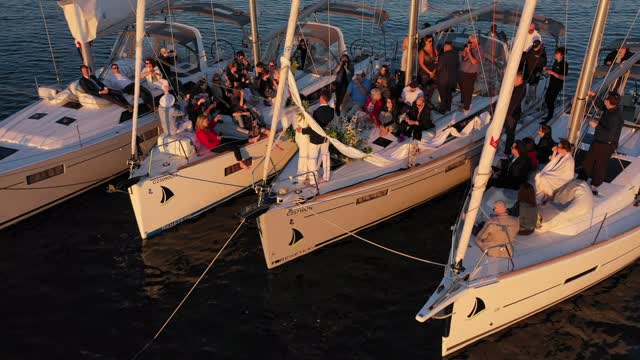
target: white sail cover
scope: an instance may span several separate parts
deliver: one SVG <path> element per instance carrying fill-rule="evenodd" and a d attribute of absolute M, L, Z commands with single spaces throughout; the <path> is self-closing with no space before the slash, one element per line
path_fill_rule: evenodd
<path fill-rule="evenodd" d="M 63 10 L 72 36 L 78 41 L 82 43 L 86 43 L 104 35 L 118 31 L 124 26 L 134 21 L 136 5 L 136 0 L 61 0 L 57 2 Z M 147 0 L 146 9 L 161 7 L 165 1 L 162 0 Z"/>
<path fill-rule="evenodd" d="M 328 138 L 331 144 L 340 152 L 349 158 L 358 159 L 362 159 L 371 163 L 377 166 L 383 166 L 389 164 L 390 160 L 378 155 L 364 152 L 358 149 L 348 146 L 333 138 L 327 136 L 324 130 L 317 123 L 310 114 L 306 112 L 301 99 L 294 76 L 289 76 L 288 79 L 289 90 L 291 97 L 295 104 L 304 115 L 307 125 L 313 129 L 317 133 Z M 281 63 L 283 63 L 290 61 L 282 56 Z M 284 123 L 283 123 L 284 128 L 289 125 Z"/>

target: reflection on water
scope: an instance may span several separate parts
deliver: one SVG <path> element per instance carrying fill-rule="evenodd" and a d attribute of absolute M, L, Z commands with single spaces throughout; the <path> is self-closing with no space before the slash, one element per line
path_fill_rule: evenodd
<path fill-rule="evenodd" d="M 64 358 L 119 359 L 128 358 L 152 337 L 240 222 L 233 215 L 255 199 L 250 193 L 143 243 L 140 238 L 127 195 L 107 195 L 100 187 L 1 232 L 0 272 L 5 279 L 0 286 L 3 324 L 1 358 Z M 438 359 L 442 331 L 440 322 L 417 323 L 413 317 L 441 279 L 442 269 L 394 256 L 354 239 L 346 239 L 273 271 L 267 271 L 256 229 L 245 225 L 155 344 L 145 354 L 144 359 L 255 358 Z M 640 266 L 635 264 L 614 277 L 581 294 L 469 348 L 456 358 L 479 359 L 563 359 L 640 358 Z M 31 92 L 35 74 L 41 83 L 55 81 L 40 17 L 32 2 L 9 0 L 0 15 L 5 34 L 0 39 L 4 66 L 0 67 L 1 87 Z M 363 233 L 364 237 L 402 251 L 445 263 L 450 245 L 450 228 L 465 191 L 459 188 L 444 196 Z M 78 56 L 54 1 L 45 1 L 54 47 L 65 82 L 77 77 Z M 569 5 L 570 61 L 575 82 L 596 0 Z M 634 15 L 627 10 L 637 6 L 637 1 L 620 1 L 613 3 L 607 37 L 624 34 Z M 406 2 L 384 2 L 392 17 L 387 29 L 387 40 L 401 38 L 406 26 Z M 288 10 L 286 2 L 262 1 L 261 29 L 269 29 L 282 22 Z M 31 102 L 32 98 L 4 90 L 0 92 L 0 119 Z M 540 2 L 539 10 L 542 14 L 563 20 L 565 2 Z M 431 6 L 448 10 L 467 7 L 464 1 L 446 2 L 430 1 Z M 345 31 L 349 43 L 360 36 L 361 24 L 355 19 Z M 111 40 L 96 46 L 98 55 L 107 56 Z M 423 14 L 423 20 L 433 22 L 440 13 Z M 229 0 L 223 2 L 240 7 L 247 5 Z M 219 36 L 233 35 L 218 27 Z"/>

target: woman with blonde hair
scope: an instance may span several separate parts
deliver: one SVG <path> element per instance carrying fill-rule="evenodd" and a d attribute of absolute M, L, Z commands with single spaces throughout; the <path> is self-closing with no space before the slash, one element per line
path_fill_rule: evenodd
<path fill-rule="evenodd" d="M 244 169 L 249 169 L 250 167 L 246 160 L 242 158 L 242 155 L 238 146 L 234 144 L 223 144 L 223 138 L 217 134 L 214 130 L 216 124 L 222 121 L 222 115 L 218 115 L 211 121 L 207 115 L 202 114 L 197 117 L 196 124 L 196 137 L 202 146 L 210 150 L 214 150 L 216 152 L 222 152 L 229 149 L 233 151 L 236 159 L 239 163 L 240 167 Z"/>
<path fill-rule="evenodd" d="M 378 127 L 382 126 L 381 125 L 379 120 L 379 116 L 383 106 L 382 99 L 382 94 L 380 89 L 375 88 L 370 91 L 370 96 L 368 97 L 362 110 L 368 115 L 370 120 Z"/>

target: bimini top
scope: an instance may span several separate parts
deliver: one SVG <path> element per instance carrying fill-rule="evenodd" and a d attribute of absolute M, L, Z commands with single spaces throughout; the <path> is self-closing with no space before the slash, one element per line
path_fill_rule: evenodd
<path fill-rule="evenodd" d="M 230 23 L 234 24 L 240 27 L 244 27 L 250 23 L 250 16 L 243 11 L 225 5 L 208 2 L 202 2 L 198 3 L 188 3 L 173 5 L 171 7 L 171 13 L 192 13 L 213 18 Z M 164 8 L 154 13 L 166 13 L 166 9 Z"/>
<path fill-rule="evenodd" d="M 347 2 L 340 2 L 330 1 L 326 6 L 318 9 L 315 13 L 329 13 L 332 15 L 339 15 L 361 19 L 367 21 L 371 21 L 375 24 L 383 28 L 385 23 L 389 20 L 389 14 L 384 10 L 382 8 L 374 7 L 362 4 Z"/>
<path fill-rule="evenodd" d="M 438 20 L 434 26 L 420 31 L 420 37 L 437 32 L 464 22 L 469 22 L 469 15 L 470 13 L 475 21 L 487 22 L 515 26 L 518 24 L 521 17 L 521 11 L 509 9 L 494 8 L 493 4 L 479 9 L 463 10 L 454 12 L 443 18 Z M 558 42 L 561 37 L 565 36 L 565 26 L 558 21 L 542 16 L 534 16 L 532 20 L 539 32 L 549 34 Z"/>

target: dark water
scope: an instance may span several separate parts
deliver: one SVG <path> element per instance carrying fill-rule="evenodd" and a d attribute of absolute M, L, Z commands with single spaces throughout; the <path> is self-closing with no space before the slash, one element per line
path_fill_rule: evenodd
<path fill-rule="evenodd" d="M 250 193 L 142 244 L 127 195 L 110 195 L 100 187 L 0 232 L 3 248 L 0 252 L 2 341 L 0 359 L 62 358 L 115 359 L 129 358 L 150 340 L 240 221 L 232 215 L 255 200 Z M 275 270 L 266 270 L 256 229 L 244 226 L 166 330 L 143 355 L 144 359 L 211 359 L 215 358 L 322 359 L 439 358 L 441 326 L 437 321 L 419 325 L 413 317 L 441 279 L 442 269 L 391 255 L 354 239 L 347 239 Z M 579 295 L 467 349 L 458 357 L 473 359 L 640 359 L 640 266 L 636 263 L 612 278 Z M 0 49 L 3 53 L 0 69 L 0 119 L 33 101 L 27 96 L 6 89 L 34 94 L 33 79 L 36 74 L 41 83 L 55 81 L 37 1 L 3 0 L 0 15 Z M 446 261 L 450 242 L 450 230 L 465 189 L 459 188 L 421 207 L 362 233 L 364 237 L 402 251 L 440 262 Z M 65 81 L 75 78 L 79 60 L 61 14 L 53 1 L 44 1 L 57 59 Z M 568 26 L 574 84 L 596 1 L 571 2 Z M 635 0 L 614 2 L 606 38 L 625 35 L 638 7 Z M 287 16 L 286 2 L 262 1 L 261 29 L 269 29 Z M 385 2 L 392 15 L 388 39 L 400 38 L 406 26 L 406 1 Z M 566 2 L 540 2 L 539 12 L 563 21 Z M 466 8 L 466 2 L 430 2 L 435 8 L 448 10 Z M 359 38 L 360 22 L 351 22 L 347 36 Z M 105 55 L 112 43 L 108 41 L 95 52 Z M 218 32 L 233 39 L 237 32 Z M 424 15 L 431 22 L 439 15 Z"/>

